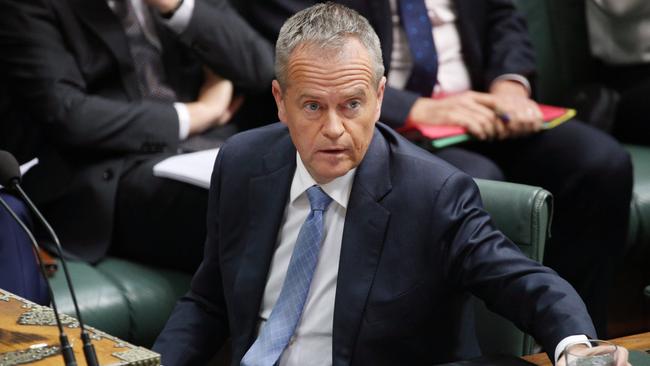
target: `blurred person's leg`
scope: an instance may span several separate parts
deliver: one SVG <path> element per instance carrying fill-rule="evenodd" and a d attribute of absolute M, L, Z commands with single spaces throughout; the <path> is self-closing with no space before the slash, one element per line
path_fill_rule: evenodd
<path fill-rule="evenodd" d="M 491 160 L 484 156 L 472 151 L 456 147 L 448 147 L 435 152 L 435 155 L 451 164 L 462 171 L 475 178 L 495 180 L 501 181 L 505 180 L 504 174 L 498 166 Z"/>
<path fill-rule="evenodd" d="M 160 154 L 155 156 L 145 156 L 132 161 L 120 180 L 116 201 L 115 223 L 111 254 L 147 264 L 194 273 L 203 258 L 203 248 L 206 235 L 206 221 L 208 189 L 170 179 L 153 176 L 153 166 L 172 154 Z M 230 123 L 189 139 L 181 144 L 181 148 L 193 151 L 217 147 L 238 131 L 239 126 Z"/>
<path fill-rule="evenodd" d="M 615 121 L 612 132 L 615 137 L 624 142 L 640 144 L 650 144 L 650 63 L 645 64 L 623 65 L 614 66 L 599 64 L 599 75 L 602 75 L 605 84 L 619 93 L 620 98 L 616 107 Z"/>
<path fill-rule="evenodd" d="M 155 159 L 138 162 L 121 178 L 117 196 L 114 237 L 110 253 L 115 255 L 147 264 L 180 270 L 191 274 L 198 268 L 203 254 L 203 246 L 206 234 L 206 219 L 208 190 L 203 188 L 170 179 L 152 176 L 153 166 L 168 156 L 161 156 Z"/>
<path fill-rule="evenodd" d="M 38 263 L 28 236 L 4 208 L 0 206 L 0 288 L 42 305 L 47 305 L 49 301 L 49 296 L 45 282 L 38 268 Z M 17 198 L 4 192 L 0 192 L 2 198 L 28 227 L 32 227 L 31 216 L 26 206 Z"/>

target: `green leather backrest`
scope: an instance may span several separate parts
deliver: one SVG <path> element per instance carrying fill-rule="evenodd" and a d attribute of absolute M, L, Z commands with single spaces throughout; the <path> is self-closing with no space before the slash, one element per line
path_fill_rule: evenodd
<path fill-rule="evenodd" d="M 538 262 L 542 262 L 545 245 L 550 228 L 552 213 L 552 197 L 550 193 L 542 188 L 519 184 L 475 179 L 480 191 L 484 206 L 491 216 L 496 226 L 509 238 L 518 245 L 524 254 Z M 489 311 L 481 300 L 473 298 L 476 315 L 476 330 L 480 347 L 483 355 L 498 354 L 508 354 L 518 356 L 533 353 L 534 342 L 533 338 L 515 327 L 512 323 L 498 315 Z"/>
<path fill-rule="evenodd" d="M 594 78 L 594 62 L 590 55 L 585 16 L 585 9 L 584 0 L 515 0 L 516 4 L 524 15 L 527 21 L 532 42 L 535 50 L 539 77 L 535 88 L 539 101 L 546 103 L 562 105 L 568 92 L 576 86 L 588 82 Z"/>

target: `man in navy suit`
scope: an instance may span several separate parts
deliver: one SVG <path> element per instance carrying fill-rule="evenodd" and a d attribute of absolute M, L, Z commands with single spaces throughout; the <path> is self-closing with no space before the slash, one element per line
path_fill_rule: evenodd
<path fill-rule="evenodd" d="M 395 129 L 413 121 L 434 124 L 450 124 L 463 126 L 477 138 L 475 142 L 433 151 L 436 155 L 474 177 L 510 181 L 544 187 L 553 194 L 555 203 L 552 232 L 543 261 L 572 284 L 586 303 L 600 336 L 605 338 L 608 294 L 615 263 L 622 253 L 626 239 L 632 183 L 632 169 L 628 154 L 613 138 L 574 119 L 553 130 L 540 132 L 541 120 L 533 96 L 537 80 L 534 54 L 524 19 L 510 0 L 340 0 L 335 2 L 354 8 L 367 18 L 380 37 L 387 77 L 386 93 L 380 119 Z M 319 1 L 313 0 L 241 0 L 239 6 L 241 11 L 254 26 L 271 41 L 275 41 L 282 22 L 292 14 Z M 435 54 L 420 46 L 427 41 L 434 44 Z M 404 12 L 404 6 L 415 6 L 415 17 Z M 405 30 L 416 27 L 421 37 L 414 37 Z M 426 55 L 421 65 L 415 60 L 418 53 Z M 435 66 L 432 72 L 421 72 L 428 66 Z M 507 124 L 500 116 L 508 115 Z M 418 29 L 421 14 L 424 20 Z"/>
<path fill-rule="evenodd" d="M 569 284 L 548 268 L 528 259 L 497 229 L 481 205 L 479 193 L 471 177 L 413 145 L 378 121 L 386 84 L 378 38 L 365 18 L 345 7 L 332 3 L 314 6 L 294 15 L 283 27 L 276 46 L 276 77 L 272 89 L 282 122 L 234 136 L 220 149 L 211 181 L 205 257 L 192 282 L 191 291 L 180 301 L 154 347 L 165 365 L 205 365 L 227 338 L 232 340 L 232 365 L 429 365 L 459 358 L 458 315 L 463 292 L 469 291 L 484 299 L 490 308 L 506 316 L 538 339 L 551 356 L 557 359 L 566 341 L 596 334 L 583 303 Z"/>

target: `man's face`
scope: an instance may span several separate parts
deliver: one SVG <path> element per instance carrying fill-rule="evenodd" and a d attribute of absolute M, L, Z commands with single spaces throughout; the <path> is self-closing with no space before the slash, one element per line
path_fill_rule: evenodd
<path fill-rule="evenodd" d="M 287 82 L 283 91 L 277 81 L 273 81 L 273 94 L 277 103 L 279 119 L 287 125 L 293 142 L 306 168 L 318 183 L 326 183 L 335 178 L 343 175 L 360 164 L 372 139 L 375 123 L 379 118 L 385 83 L 383 76 L 377 88 L 373 78 L 373 68 L 368 52 L 362 44 L 354 38 L 350 38 L 340 50 L 330 51 L 312 47 L 297 47 L 290 56 L 287 69 Z"/>

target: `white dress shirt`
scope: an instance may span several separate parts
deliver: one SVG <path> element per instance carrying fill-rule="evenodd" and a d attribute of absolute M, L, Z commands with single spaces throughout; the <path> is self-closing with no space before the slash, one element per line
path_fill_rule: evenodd
<path fill-rule="evenodd" d="M 136 16 L 145 36 L 150 43 L 159 50 L 163 50 L 153 22 L 149 9 L 143 0 L 124 0 L 130 1 L 133 6 Z M 190 21 L 194 6 L 194 0 L 184 0 L 180 7 L 176 10 L 171 18 L 167 19 L 161 19 L 162 23 L 178 34 L 184 31 Z M 182 141 L 189 136 L 190 122 L 190 117 L 186 105 L 177 101 L 174 105 L 178 118 L 179 124 L 179 137 Z M 115 0 L 107 0 L 107 4 L 111 10 L 115 11 Z"/>
<path fill-rule="evenodd" d="M 319 257 L 301 319 L 289 344 L 280 358 L 279 366 L 311 366 L 332 365 L 332 338 L 334 309 L 339 262 L 343 231 L 347 207 L 356 168 L 346 174 L 320 186 L 326 194 L 333 199 L 326 212 L 324 222 L 325 233 Z M 283 220 L 277 240 L 277 246 L 272 260 L 260 310 L 260 330 L 268 318 L 279 296 L 300 228 L 310 212 L 310 204 L 305 190 L 317 184 L 306 169 L 297 152 L 296 155 L 296 169 L 291 186 L 289 201 L 286 206 Z"/>
<path fill-rule="evenodd" d="M 460 36 L 456 23 L 457 17 L 453 2 L 449 0 L 425 0 L 428 16 L 432 25 L 432 31 L 438 59 L 438 66 L 437 83 L 433 92 L 437 93 L 454 94 L 466 91 L 471 89 L 471 81 L 468 69 L 463 58 Z M 412 67 L 411 55 L 406 34 L 401 24 L 398 8 L 397 0 L 390 0 L 393 40 L 390 68 L 387 80 L 389 86 L 399 89 L 404 89 L 411 73 Z M 496 78 L 495 81 L 504 79 L 519 82 L 530 92 L 530 85 L 528 80 L 521 75 L 513 74 L 505 74 Z"/>
<path fill-rule="evenodd" d="M 588 0 L 586 4 L 586 13 L 591 50 L 592 54 L 608 64 L 615 65 L 624 65 L 642 63 L 650 63 L 650 1 L 646 0 Z"/>

